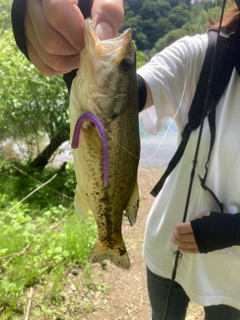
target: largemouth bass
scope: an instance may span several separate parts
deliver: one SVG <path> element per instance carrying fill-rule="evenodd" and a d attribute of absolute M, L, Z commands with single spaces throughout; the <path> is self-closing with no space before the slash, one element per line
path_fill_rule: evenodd
<path fill-rule="evenodd" d="M 117 266 L 123 268 L 129 268 L 130 264 L 126 248 L 122 236 L 122 225 L 123 213 L 127 216 L 131 225 L 135 224 L 139 202 L 139 195 L 137 181 L 137 174 L 140 152 L 140 144 L 138 118 L 138 99 L 136 75 L 136 55 L 132 40 L 132 33 L 130 28 L 114 39 L 100 41 L 95 33 L 91 20 L 87 19 L 85 23 L 85 47 L 81 53 L 79 69 L 77 75 L 73 81 L 70 96 L 70 136 L 77 182 L 74 204 L 77 211 L 81 214 L 92 211 L 96 221 L 98 232 L 98 237 L 92 251 L 90 259 L 93 263 L 109 259 Z"/>

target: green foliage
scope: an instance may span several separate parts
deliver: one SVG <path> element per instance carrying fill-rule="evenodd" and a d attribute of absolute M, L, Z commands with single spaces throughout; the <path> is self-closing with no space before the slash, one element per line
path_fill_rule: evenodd
<path fill-rule="evenodd" d="M 26 301 L 26 291 L 32 287 L 37 287 L 43 292 L 44 296 L 49 298 L 48 306 L 44 305 L 42 314 L 52 313 L 53 305 L 61 304 L 62 300 L 61 295 L 64 295 L 64 287 L 66 283 L 66 270 L 73 267 L 84 270 L 88 275 L 89 271 L 89 256 L 96 238 L 96 227 L 92 213 L 80 218 L 73 208 L 73 192 L 75 185 L 75 180 L 72 166 L 67 167 L 65 172 L 61 171 L 57 172 L 57 177 L 50 183 L 21 203 L 20 200 L 36 187 L 54 174 L 54 169 L 46 169 L 41 177 L 38 172 L 28 172 L 28 167 L 21 163 L 6 163 L 2 161 L 0 165 L 0 173 L 1 179 L 0 192 L 0 301 L 1 319 L 13 319 L 24 313 Z"/>
<path fill-rule="evenodd" d="M 184 18 L 186 21 L 181 28 L 176 29 L 176 28 L 168 32 L 162 37 L 157 40 L 153 48 L 150 53 L 150 56 L 152 56 L 158 52 L 164 49 L 164 48 L 180 38 L 187 35 L 192 36 L 197 33 L 201 34 L 202 33 L 206 32 L 209 27 L 209 22 L 210 18 L 216 20 L 220 13 L 220 8 L 218 7 L 211 8 L 208 12 L 204 10 L 203 5 L 195 5 L 191 7 L 191 11 L 189 11 L 185 5 L 185 11 L 184 15 L 189 18 L 187 19 Z M 177 6 L 172 10 L 180 14 L 182 9 Z M 179 22 L 179 19 L 176 19 L 176 26 Z M 171 15 L 169 19 L 174 19 Z"/>
<path fill-rule="evenodd" d="M 0 35 L 2 35 L 3 31 L 10 28 L 11 26 L 11 22 L 10 15 L 11 5 L 12 1 L 10 0 L 1 0 L 0 3 Z"/>
<path fill-rule="evenodd" d="M 131 11 L 135 13 L 139 13 L 140 10 L 145 0 L 125 0 L 124 3 L 126 11 Z"/>
<path fill-rule="evenodd" d="M 175 6 L 171 11 L 168 16 L 168 18 L 170 22 L 174 27 L 175 28 L 180 28 L 190 19 L 191 13 L 188 6 L 185 4 L 180 4 L 182 5 Z"/>
<path fill-rule="evenodd" d="M 50 168 L 42 172 L 30 170 L 27 163 L 16 162 L 8 160 L 8 161 L 2 163 L 0 167 L 1 182 L 0 187 L 0 193 L 5 195 L 4 201 L 8 202 L 13 201 L 13 194 L 14 196 L 14 201 L 19 201 L 38 188 L 51 178 L 56 174 L 56 176 L 52 181 L 32 195 L 24 202 L 33 205 L 37 205 L 39 209 L 51 206 L 56 206 L 60 203 L 67 204 L 73 199 L 76 182 L 73 166 L 69 163 L 65 170 L 61 171 L 54 168 Z M 34 213 L 28 213 L 32 216 Z M 0 203 L 0 209 L 1 207 L 1 201 Z"/>
<path fill-rule="evenodd" d="M 133 38 L 135 41 L 139 50 L 142 50 L 149 47 L 149 42 L 146 35 L 144 33 L 142 29 L 142 26 L 143 22 L 140 15 L 132 15 L 132 12 L 126 12 L 126 17 L 122 24 L 121 28 L 121 32 L 122 31 L 128 28 L 131 28 L 133 33 Z"/>
<path fill-rule="evenodd" d="M 125 18 L 121 27 L 121 31 L 127 28 L 132 28 L 133 32 L 133 38 L 136 42 L 138 50 L 145 51 L 151 50 L 155 47 L 154 52 L 158 51 L 158 47 L 164 48 L 164 44 L 168 45 L 172 42 L 167 39 L 173 39 L 175 40 L 184 35 L 192 35 L 192 34 L 205 32 L 207 23 L 210 17 L 214 19 L 219 18 L 219 14 L 221 3 L 218 1 L 211 2 L 209 1 L 202 4 L 191 4 L 190 0 L 183 1 L 177 0 L 172 0 L 168 1 L 164 0 L 143 0 L 139 1 L 133 0 L 126 0 L 124 4 L 125 6 Z M 199 17 L 203 17 L 200 22 Z"/>
<path fill-rule="evenodd" d="M 178 39 L 186 35 L 185 31 L 182 29 L 175 29 L 167 33 L 164 37 L 159 39 L 156 43 L 154 48 L 151 52 L 150 55 L 152 56 L 158 52 L 164 49 L 164 48 L 172 43 Z"/>
<path fill-rule="evenodd" d="M 210 7 L 208 11 L 209 16 L 209 20 L 210 19 L 213 21 L 218 21 L 221 13 L 221 8 L 220 6 L 218 7 Z M 230 8 L 228 7 L 232 5 L 227 5 L 226 8 Z"/>
<path fill-rule="evenodd" d="M 61 77 L 53 77 L 51 78 L 41 75 L 16 47 L 10 29 L 4 31 L 1 37 L 0 50 L 0 135 L 1 141 L 17 143 L 26 148 L 23 156 L 31 158 L 39 153 L 42 148 L 41 144 L 43 140 L 47 141 L 60 134 L 65 136 L 65 140 L 68 140 L 69 128 L 68 105 L 68 94 L 64 83 Z"/>
<path fill-rule="evenodd" d="M 139 68 L 145 64 L 149 61 L 149 56 L 143 52 L 142 51 L 138 51 L 137 49 L 137 68 Z"/>
<path fill-rule="evenodd" d="M 155 21 L 159 18 L 161 17 L 161 0 L 149 0 L 143 2 L 139 13 L 140 13 L 141 16 L 143 21 L 149 20 L 151 19 Z"/>

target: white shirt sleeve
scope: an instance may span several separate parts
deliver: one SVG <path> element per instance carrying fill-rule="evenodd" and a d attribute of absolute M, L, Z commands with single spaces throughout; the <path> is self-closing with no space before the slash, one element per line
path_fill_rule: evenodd
<path fill-rule="evenodd" d="M 202 35 L 196 35 L 192 37 L 187 36 L 175 42 L 156 55 L 145 65 L 138 70 L 138 74 L 142 76 L 147 83 L 150 89 L 154 103 L 154 105 L 140 113 L 140 120 L 148 131 L 153 134 L 157 134 L 168 118 L 174 118 L 179 128 L 183 127 L 187 119 L 187 112 L 196 89 L 208 42 L 207 34 Z"/>

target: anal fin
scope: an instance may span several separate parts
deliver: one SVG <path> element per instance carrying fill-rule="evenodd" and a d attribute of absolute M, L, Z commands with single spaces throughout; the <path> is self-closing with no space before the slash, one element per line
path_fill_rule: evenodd
<path fill-rule="evenodd" d="M 77 212 L 81 215 L 83 215 L 90 211 L 90 210 L 87 204 L 78 187 L 77 185 L 75 196 L 74 199 L 74 206 Z"/>
<path fill-rule="evenodd" d="M 131 226 L 133 226 L 136 221 L 137 217 L 137 214 L 139 206 L 139 191 L 137 181 L 136 182 L 133 191 L 133 192 L 130 199 L 128 204 L 124 211 L 129 220 Z"/>

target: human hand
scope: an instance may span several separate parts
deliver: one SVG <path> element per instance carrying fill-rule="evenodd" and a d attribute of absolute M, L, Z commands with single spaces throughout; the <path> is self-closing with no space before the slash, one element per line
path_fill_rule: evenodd
<path fill-rule="evenodd" d="M 179 251 L 186 253 L 199 253 L 199 249 L 195 239 L 192 227 L 190 222 L 184 222 L 186 223 L 182 223 L 176 224 L 175 228 L 173 231 L 173 237 L 169 240 L 172 242 L 176 245 L 177 245 Z M 200 219 L 204 216 L 208 216 L 210 215 L 210 211 L 205 211 L 197 216 L 196 219 Z"/>
<path fill-rule="evenodd" d="M 66 0 L 62 1 L 56 0 L 26 0 L 25 27 L 26 42 L 29 59 L 42 74 L 49 76 L 67 73 L 79 67 L 80 52 L 84 46 L 84 18 L 78 6 L 78 0 Z M 115 36 L 122 21 L 124 15 L 123 8 L 123 0 L 88 0 L 92 2 L 91 15 L 96 32 L 100 39 L 104 39 L 111 38 Z"/>

